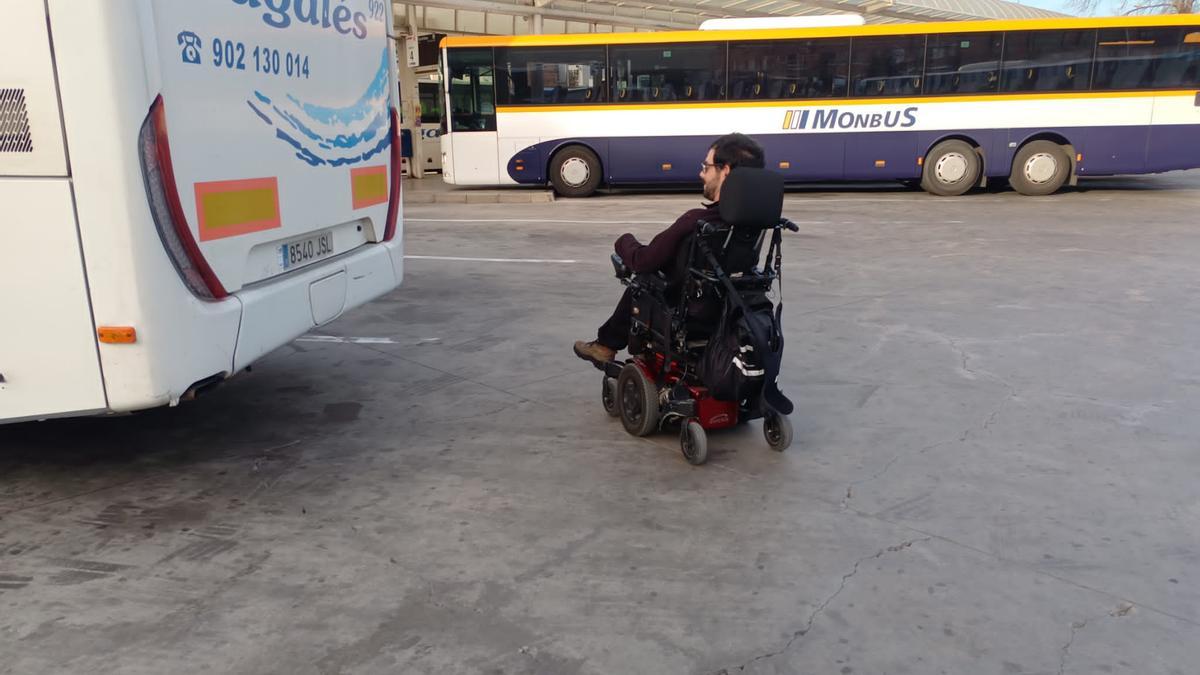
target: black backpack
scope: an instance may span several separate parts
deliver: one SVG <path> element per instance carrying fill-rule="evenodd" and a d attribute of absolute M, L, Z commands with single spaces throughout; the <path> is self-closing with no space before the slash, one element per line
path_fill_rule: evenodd
<path fill-rule="evenodd" d="M 741 307 L 727 303 L 716 330 L 710 338 L 701 360 L 700 369 L 701 378 L 711 395 L 718 400 L 740 402 L 757 395 L 761 388 L 765 373 L 759 352 L 756 348 L 751 324 L 763 321 L 752 309 L 749 317 Z"/>
<path fill-rule="evenodd" d="M 780 321 L 781 307 L 773 308 L 770 303 L 746 302 L 737 295 L 732 295 L 727 302 L 716 332 L 710 337 L 700 364 L 701 379 L 713 397 L 719 400 L 740 402 L 755 401 L 761 396 L 764 402 L 778 413 L 786 415 L 792 412 L 792 403 L 779 391 L 776 381 L 780 367 L 784 344 Z"/>

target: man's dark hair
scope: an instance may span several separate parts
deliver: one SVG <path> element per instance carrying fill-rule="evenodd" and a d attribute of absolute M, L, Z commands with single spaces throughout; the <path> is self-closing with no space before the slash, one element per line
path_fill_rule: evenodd
<path fill-rule="evenodd" d="M 762 147 L 750 137 L 740 133 L 731 133 L 717 139 L 709 146 L 714 152 L 713 163 L 719 166 L 728 166 L 732 169 L 742 166 L 754 168 L 764 168 L 764 152 Z"/>

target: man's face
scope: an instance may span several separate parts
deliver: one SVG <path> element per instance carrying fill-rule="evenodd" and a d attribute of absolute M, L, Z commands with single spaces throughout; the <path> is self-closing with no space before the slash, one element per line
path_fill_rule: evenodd
<path fill-rule="evenodd" d="M 714 164 L 714 149 L 709 149 L 699 175 L 703 183 L 703 195 L 706 200 L 715 202 L 719 200 L 720 190 L 722 184 L 730 170 L 728 166 L 718 166 Z"/>

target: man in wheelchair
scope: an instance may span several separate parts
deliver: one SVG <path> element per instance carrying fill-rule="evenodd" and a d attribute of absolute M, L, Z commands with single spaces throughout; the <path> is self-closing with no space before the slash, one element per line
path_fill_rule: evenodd
<path fill-rule="evenodd" d="M 763 417 L 765 437 L 772 448 L 783 451 L 791 442 L 790 403 L 775 384 L 782 355 L 781 307 L 774 307 L 768 295 L 781 271 L 781 230 L 797 228 L 782 217 L 783 178 L 763 168 L 763 151 L 755 141 L 739 133 L 720 137 L 710 147 L 700 174 L 709 205 L 689 211 L 645 246 L 628 233 L 617 239 L 613 261 L 618 277 L 627 288 L 612 316 L 599 329 L 596 341 L 575 343 L 574 353 L 605 371 L 602 403 L 611 416 L 620 416 L 627 432 L 642 437 L 670 422 L 681 422 L 681 447 L 686 458 L 695 465 L 707 461 L 706 429 L 726 428 L 748 420 Z M 624 364 L 614 361 L 615 353 L 627 345 L 632 358 Z M 770 244 L 761 270 L 758 261 L 770 233 Z"/>
<path fill-rule="evenodd" d="M 709 202 L 701 208 L 689 210 L 679 217 L 675 223 L 657 235 L 646 245 L 641 244 L 632 233 L 626 233 L 617 239 L 614 246 L 616 254 L 634 274 L 660 273 L 678 277 L 682 271 L 679 264 L 687 252 L 680 244 L 695 232 L 700 221 L 720 223 L 719 203 L 722 185 L 732 170 L 740 166 L 759 168 L 764 167 L 764 153 L 762 147 L 750 137 L 737 133 L 721 136 L 711 144 L 699 175 L 703 183 L 703 196 Z M 590 342 L 578 341 L 573 345 L 576 355 L 595 364 L 597 368 L 603 369 L 603 364 L 613 360 L 617 352 L 627 346 L 632 322 L 632 288 L 627 288 L 612 315 L 598 330 L 596 340 Z M 683 279 L 675 278 L 676 284 Z"/>

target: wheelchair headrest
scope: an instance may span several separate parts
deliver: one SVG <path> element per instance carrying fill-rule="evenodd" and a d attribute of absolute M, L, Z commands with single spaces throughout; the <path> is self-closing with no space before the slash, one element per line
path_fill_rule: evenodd
<path fill-rule="evenodd" d="M 745 167 L 738 167 L 730 172 L 721 187 L 719 209 L 722 220 L 737 229 L 748 230 L 760 230 L 778 225 L 781 216 L 784 197 L 784 180 L 781 174 L 765 169 Z"/>

